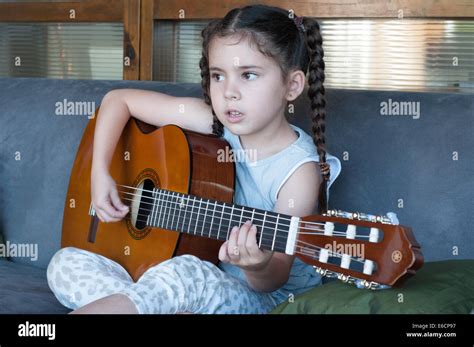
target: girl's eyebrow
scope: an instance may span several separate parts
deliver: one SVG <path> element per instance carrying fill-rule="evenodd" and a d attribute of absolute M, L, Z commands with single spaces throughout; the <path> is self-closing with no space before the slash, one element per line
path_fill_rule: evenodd
<path fill-rule="evenodd" d="M 254 65 L 248 65 L 244 66 L 238 66 L 238 69 L 263 69 L 262 67 Z M 224 72 L 224 70 L 218 67 L 213 66 L 209 68 L 209 70 L 213 70 L 220 71 Z"/>

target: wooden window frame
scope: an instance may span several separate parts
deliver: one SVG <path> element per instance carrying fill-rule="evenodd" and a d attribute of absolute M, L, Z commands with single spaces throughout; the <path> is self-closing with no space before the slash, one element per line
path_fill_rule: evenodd
<path fill-rule="evenodd" d="M 310 0 L 298 2 L 291 0 L 262 0 L 258 3 L 294 10 L 298 16 L 305 16 L 321 18 L 399 18 L 399 10 L 403 10 L 403 18 L 474 18 L 474 3 L 469 0 L 387 0 L 383 1 L 363 0 Z M 207 19 L 224 17 L 227 12 L 234 8 L 252 4 L 252 1 L 232 0 L 201 0 L 197 1 L 181 0 L 154 0 L 154 19 L 180 19 L 180 9 L 184 10 L 186 19 Z"/>
<path fill-rule="evenodd" d="M 133 53 L 133 59 L 128 59 L 126 65 L 124 59 L 123 74 L 123 80 L 138 80 L 140 76 L 139 70 L 140 64 L 140 0 L 95 0 L 93 1 L 42 2 L 0 3 L 0 22 L 18 23 L 19 22 L 50 22 L 73 23 L 96 22 L 110 22 L 123 23 L 124 27 L 124 41 L 123 45 L 124 53 L 124 58 L 129 56 Z M 71 19 L 69 16 L 71 10 L 75 10 L 75 18 Z"/>
<path fill-rule="evenodd" d="M 0 3 L 0 22 L 118 22 L 124 24 L 124 57 L 128 57 L 133 49 L 134 56 L 129 65 L 124 65 L 123 80 L 153 80 L 153 26 L 155 20 L 191 20 L 220 18 L 233 8 L 245 6 L 251 3 L 247 0 L 202 0 L 196 1 L 180 0 L 95 0 L 93 1 L 47 2 L 35 3 Z M 321 18 L 400 18 L 401 11 L 404 18 L 470 19 L 474 18 L 474 3 L 470 0 L 396 0 L 375 2 L 371 0 L 309 0 L 305 2 L 296 2 L 289 0 L 262 0 L 258 3 L 292 9 L 298 16 L 307 16 Z M 76 9 L 76 19 L 71 20 L 67 17 L 70 9 Z"/>

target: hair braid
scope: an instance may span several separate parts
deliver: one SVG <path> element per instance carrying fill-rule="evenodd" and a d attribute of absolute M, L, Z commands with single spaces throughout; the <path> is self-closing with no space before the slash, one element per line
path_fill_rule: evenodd
<path fill-rule="evenodd" d="M 325 126 L 326 106 L 324 82 L 325 76 L 324 52 L 322 46 L 322 38 L 318 22 L 314 19 L 304 18 L 303 22 L 306 28 L 307 45 L 310 57 L 310 61 L 308 75 L 308 81 L 309 85 L 308 94 L 310 100 L 313 140 L 316 146 L 319 157 L 319 161 L 322 174 L 323 180 L 320 186 L 319 199 L 319 213 L 323 213 L 327 211 L 328 207 L 327 194 L 327 185 L 330 175 L 329 165 L 326 162 Z"/>
<path fill-rule="evenodd" d="M 214 134 L 220 137 L 223 135 L 223 125 L 218 119 L 213 108 L 210 96 L 210 76 L 209 69 L 208 52 L 203 48 L 202 56 L 199 63 L 201 72 L 201 84 L 205 103 L 211 106 L 212 113 L 213 117 L 213 121 L 212 130 Z M 210 35 L 213 32 L 214 28 L 218 23 L 214 22 L 204 29 L 201 34 L 203 38 L 203 47 L 207 47 L 209 43 Z"/>

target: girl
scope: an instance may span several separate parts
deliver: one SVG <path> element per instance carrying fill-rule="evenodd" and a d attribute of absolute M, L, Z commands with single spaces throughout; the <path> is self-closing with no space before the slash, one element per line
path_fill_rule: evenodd
<path fill-rule="evenodd" d="M 297 216 L 303 216 L 327 210 L 327 191 L 340 172 L 340 161 L 325 152 L 325 113 L 324 66 L 321 34 L 317 22 L 309 18 L 293 17 L 288 11 L 274 7 L 255 5 L 231 10 L 223 19 L 213 21 L 202 31 L 203 53 L 200 63 L 204 101 L 196 98 L 180 98 L 149 91 L 124 89 L 111 91 L 103 99 L 95 131 L 91 189 L 93 205 L 101 222 L 116 222 L 125 217 L 129 210 L 119 198 L 115 182 L 107 171 L 112 155 L 123 128 L 131 116 L 157 126 L 173 123 L 181 127 L 207 134 L 214 133 L 228 141 L 234 150 L 251 150 L 257 154 L 257 160 L 236 162 L 236 186 L 234 203 Z M 242 225 L 236 225 L 219 252 L 219 267 L 190 255 L 176 257 L 148 269 L 136 283 L 120 265 L 102 256 L 74 248 L 63 248 L 55 254 L 48 268 L 48 283 L 60 302 L 78 313 L 267 313 L 280 303 L 319 284 L 320 278 L 312 267 L 289 255 L 259 250 L 257 245 L 256 228 L 249 220 Z M 284 114 L 285 108 L 304 91 L 306 71 L 308 75 L 313 138 L 299 128 L 288 123 Z"/>

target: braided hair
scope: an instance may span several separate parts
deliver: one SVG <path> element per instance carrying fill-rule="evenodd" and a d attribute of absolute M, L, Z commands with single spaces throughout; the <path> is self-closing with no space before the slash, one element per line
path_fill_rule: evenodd
<path fill-rule="evenodd" d="M 326 161 L 325 126 L 325 90 L 323 84 L 325 77 L 324 69 L 325 65 L 323 58 L 322 38 L 318 22 L 312 18 L 294 17 L 293 13 L 280 8 L 264 5 L 252 5 L 233 9 L 223 18 L 211 21 L 201 32 L 203 41 L 202 48 L 202 56 L 200 60 L 201 78 L 204 101 L 211 107 L 213 116 L 213 133 L 218 136 L 223 136 L 223 125 L 218 119 L 212 106 L 210 95 L 209 47 L 213 37 L 227 37 L 237 35 L 250 38 L 262 54 L 274 59 L 281 69 L 283 83 L 292 70 L 301 70 L 307 75 L 309 87 L 307 94 L 310 100 L 313 141 L 317 149 L 322 177 L 322 182 L 319 190 L 318 213 L 324 213 L 328 210 L 327 197 L 327 185 L 330 175 L 329 166 Z"/>

